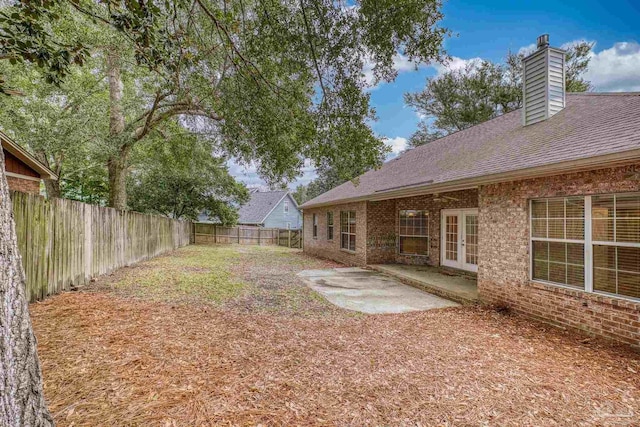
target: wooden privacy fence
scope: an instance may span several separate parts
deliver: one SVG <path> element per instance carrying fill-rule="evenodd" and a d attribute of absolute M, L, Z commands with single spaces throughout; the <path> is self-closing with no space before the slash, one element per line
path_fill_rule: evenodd
<path fill-rule="evenodd" d="M 253 226 L 236 226 L 232 227 L 206 223 L 194 223 L 194 242 L 201 244 L 221 243 L 226 244 L 232 243 L 250 245 L 277 245 L 298 248 L 302 248 L 301 234 L 301 230 L 292 230 L 273 228 L 265 228 Z"/>
<path fill-rule="evenodd" d="M 280 229 L 279 232 L 278 245 L 287 247 L 292 248 L 297 248 L 302 249 L 302 231 L 298 230 Z"/>
<path fill-rule="evenodd" d="M 189 244 L 191 235 L 191 223 L 158 216 L 118 210 L 64 199 L 46 199 L 39 196 L 13 191 L 12 200 L 19 248 L 21 253 L 27 282 L 27 297 L 32 301 L 87 283 L 91 278 Z"/>
<path fill-rule="evenodd" d="M 224 243 L 228 244 L 233 243 L 239 244 L 270 245 L 276 245 L 278 237 L 278 229 L 274 228 L 264 228 L 252 226 L 236 226 L 232 227 L 206 223 L 194 223 L 194 242 L 206 244 L 211 243 Z"/>

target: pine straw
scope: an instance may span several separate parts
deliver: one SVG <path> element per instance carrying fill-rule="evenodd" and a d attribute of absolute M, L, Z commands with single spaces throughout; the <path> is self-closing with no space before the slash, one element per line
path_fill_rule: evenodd
<path fill-rule="evenodd" d="M 252 314 L 207 306 L 178 305 L 127 298 L 106 293 L 66 293 L 31 306 L 50 408 L 60 426 L 113 426 L 136 425 L 182 426 L 211 425 L 474 425 L 637 425 L 640 408 L 640 357 L 629 350 L 477 308 L 458 308 L 398 315 L 305 317 L 274 314 Z"/>

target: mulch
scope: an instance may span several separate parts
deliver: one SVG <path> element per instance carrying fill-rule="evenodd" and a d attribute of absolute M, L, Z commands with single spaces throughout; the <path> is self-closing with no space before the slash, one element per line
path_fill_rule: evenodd
<path fill-rule="evenodd" d="M 631 350 L 491 311 L 468 307 L 390 315 L 354 316 L 296 316 L 274 313 L 250 313 L 225 307 L 163 303 L 123 297 L 106 292 L 62 294 L 30 306 L 44 375 L 46 398 L 59 426 L 131 426 L 283 425 L 552 426 L 638 425 L 640 417 L 640 356 Z"/>

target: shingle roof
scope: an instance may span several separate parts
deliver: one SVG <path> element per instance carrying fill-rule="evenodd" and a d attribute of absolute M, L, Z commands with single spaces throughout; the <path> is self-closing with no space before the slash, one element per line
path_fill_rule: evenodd
<path fill-rule="evenodd" d="M 303 204 L 302 208 L 335 203 L 348 200 L 378 197 L 384 192 L 415 186 L 427 188 L 433 186 L 524 170 L 531 168 L 619 153 L 640 148 L 640 93 L 568 93 L 566 97 L 566 108 L 549 119 L 526 127 L 521 123 L 521 111 L 517 110 L 411 150 L 386 163 L 379 169 L 366 172 L 354 182 L 347 182 Z"/>
<path fill-rule="evenodd" d="M 3 148 L 23 162 L 40 175 L 40 179 L 48 179 L 57 180 L 58 176 L 49 168 L 41 162 L 30 153 L 2 132 L 0 132 L 0 143 Z"/>
<path fill-rule="evenodd" d="M 267 216 L 288 192 L 286 191 L 271 191 L 267 192 L 255 192 L 250 195 L 251 197 L 249 201 L 239 209 L 239 224 L 259 224 L 263 223 Z"/>

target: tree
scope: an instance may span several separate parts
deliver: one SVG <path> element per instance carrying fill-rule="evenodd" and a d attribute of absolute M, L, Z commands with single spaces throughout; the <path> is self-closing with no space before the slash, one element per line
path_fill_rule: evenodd
<path fill-rule="evenodd" d="M 22 96 L 0 96 L 0 124 L 6 132 L 18 142 L 28 147 L 38 159 L 56 173 L 60 179 L 44 181 L 48 197 L 64 197 L 94 203 L 106 201 L 104 193 L 108 190 L 106 176 L 100 156 L 103 150 L 107 126 L 107 121 L 99 119 L 108 106 L 106 81 L 92 71 L 90 59 L 89 67 L 73 69 L 60 86 L 47 83 L 42 71 L 29 64 L 0 64 L 0 73 L 9 76 L 7 83 L 14 87 L 20 87 Z"/>
<path fill-rule="evenodd" d="M 440 2 L 432 0 L 363 1 L 350 8 L 329 0 L 312 0 L 263 2 L 188 0 L 174 2 L 175 7 L 165 9 L 165 2 L 148 2 L 138 9 L 126 7 L 139 2 L 94 2 L 75 0 L 68 6 L 97 22 L 122 31 L 137 62 L 153 70 L 156 76 L 145 110 L 127 120 L 122 105 L 122 55 L 128 51 L 119 44 L 107 47 L 106 66 L 110 89 L 111 140 L 117 149 L 108 160 L 111 205 L 123 208 L 126 203 L 125 175 L 131 147 L 171 117 L 189 115 L 202 117 L 222 139 L 225 151 L 243 161 L 257 161 L 259 173 L 269 182 L 294 180 L 305 157 L 320 163 L 327 162 L 345 173 L 357 163 L 375 167 L 383 142 L 374 136 L 367 122 L 374 118 L 362 70 L 365 61 L 371 62 L 376 79 L 394 79 L 393 58 L 399 52 L 416 63 L 443 59 L 442 42 L 448 31 L 438 26 L 441 17 Z M 24 50 L 13 49 L 9 53 L 31 59 Z M 18 29 L 31 24 L 18 19 L 13 26 Z M 40 1 L 61 7 L 59 0 Z M 36 7 L 34 14 L 49 16 Z M 5 47 L 13 48 L 19 44 L 5 43 Z"/>
<path fill-rule="evenodd" d="M 246 187 L 238 182 L 230 175 L 224 158 L 213 156 L 215 148 L 210 140 L 189 133 L 179 125 L 174 123 L 170 133 L 164 137 L 151 138 L 141 144 L 133 157 L 145 160 L 138 164 L 128 182 L 130 190 L 130 207 L 137 211 L 164 215 L 172 218 L 196 220 L 200 213 L 206 212 L 210 218 L 226 225 L 235 224 L 238 217 L 236 206 L 249 200 Z"/>
<path fill-rule="evenodd" d="M 37 354 L 36 341 L 28 312 L 24 271 L 18 250 L 14 219 L 4 167 L 4 154 L 0 149 L 0 224 L 0 320 L 0 384 L 0 425 L 9 427 L 32 426 L 53 426 L 53 421 L 48 411 L 42 390 L 42 374 Z"/>
<path fill-rule="evenodd" d="M 198 127 L 209 127 L 220 142 L 219 149 L 244 161 L 257 161 L 259 171 L 268 181 L 292 180 L 306 157 L 320 164 L 330 164 L 342 177 L 355 167 L 378 165 L 384 145 L 371 131 L 369 121 L 375 118 L 362 72 L 365 61 L 372 62 L 375 79 L 391 80 L 396 76 L 392 61 L 398 52 L 416 63 L 443 60 L 442 41 L 449 31 L 439 26 L 442 16 L 439 0 L 365 0 L 349 5 L 331 0 L 311 0 L 262 2 L 195 0 L 156 1 L 16 0 L 0 11 L 0 60 L 32 62 L 43 68 L 50 83 L 61 83 L 75 64 L 81 65 L 88 55 L 88 46 L 81 40 L 74 44 L 58 38 L 51 29 L 61 17 L 72 12 L 116 30 L 127 42 L 127 46 L 107 45 L 105 61 L 110 91 L 110 146 L 118 148 L 125 159 L 110 158 L 110 202 L 120 208 L 126 203 L 126 158 L 134 145 L 172 118 L 188 116 L 203 118 Z M 17 249 L 4 170 L 0 177 L 0 228 L 0 271 L 2 275 L 0 315 L 12 323 L 1 322 L 0 425 L 52 425 L 42 394 L 42 381 L 24 293 L 24 278 Z M 141 115 L 122 121 L 122 55 L 131 52 L 137 66 L 146 67 L 153 77 L 136 81 L 150 95 Z M 20 93 L 2 82 L 0 91 L 9 94 Z"/>
<path fill-rule="evenodd" d="M 307 186 L 305 185 L 298 185 L 292 194 L 292 195 L 297 204 L 300 205 L 304 203 L 308 200 L 310 200 L 307 194 Z"/>
<path fill-rule="evenodd" d="M 469 63 L 463 69 L 446 71 L 443 75 L 427 79 L 426 87 L 421 92 L 405 94 L 405 102 L 412 107 L 421 115 L 425 117 L 419 125 L 418 130 L 410 137 L 409 145 L 413 147 L 424 144 L 451 133 L 462 130 L 522 107 L 522 60 L 531 52 L 521 52 L 517 54 L 509 52 L 504 64 L 496 64 L 489 61 L 477 61 Z M 582 77 L 587 70 L 593 44 L 581 42 L 568 47 L 566 55 L 566 87 L 569 92 L 580 92 L 590 90 L 591 84 Z"/>

